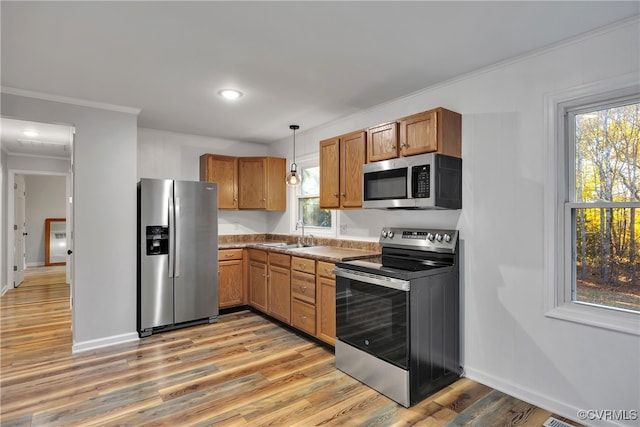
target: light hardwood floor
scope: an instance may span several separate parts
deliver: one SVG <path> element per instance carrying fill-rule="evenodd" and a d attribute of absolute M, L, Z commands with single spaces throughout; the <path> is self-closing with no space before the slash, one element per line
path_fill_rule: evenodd
<path fill-rule="evenodd" d="M 541 426 L 551 413 L 464 378 L 409 409 L 402 407 L 336 369 L 332 350 L 250 310 L 221 315 L 217 323 L 157 334 L 137 342 L 71 355 L 71 316 L 69 306 L 69 287 L 64 282 L 64 272 L 54 271 L 32 273 L 19 288 L 10 290 L 0 299 L 1 335 L 0 421 L 2 426 L 117 426 L 155 425 L 159 426 L 208 425 L 293 426 L 338 425 L 361 426 L 422 425 L 426 426 L 459 425 L 493 426 L 498 425 Z"/>

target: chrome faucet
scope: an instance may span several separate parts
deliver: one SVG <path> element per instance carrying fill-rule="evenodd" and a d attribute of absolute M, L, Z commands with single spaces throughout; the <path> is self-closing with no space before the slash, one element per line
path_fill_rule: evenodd
<path fill-rule="evenodd" d="M 298 246 L 303 246 L 304 244 L 304 223 L 302 219 L 299 219 L 296 224 L 295 230 L 296 229 L 297 231 L 300 227 L 301 229 L 301 238 L 298 238 Z"/>

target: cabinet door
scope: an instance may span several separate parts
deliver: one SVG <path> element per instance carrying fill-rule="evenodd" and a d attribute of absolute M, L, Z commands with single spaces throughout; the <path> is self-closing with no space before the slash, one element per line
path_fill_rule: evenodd
<path fill-rule="evenodd" d="M 267 313 L 267 267 L 266 263 L 250 259 L 249 264 L 249 277 L 250 299 L 250 305 L 257 309 Z"/>
<path fill-rule="evenodd" d="M 268 314 L 288 324 L 290 323 L 291 313 L 291 305 L 290 270 L 291 269 L 279 266 L 269 266 L 269 292 L 268 303 L 269 307 Z"/>
<path fill-rule="evenodd" d="M 286 186 L 285 182 L 287 173 L 286 158 L 267 157 L 266 160 L 267 169 L 265 178 L 266 182 L 265 192 L 266 204 L 266 209 L 273 211 L 286 211 Z"/>
<path fill-rule="evenodd" d="M 394 158 L 398 156 L 397 142 L 398 140 L 398 130 L 396 121 L 370 128 L 367 130 L 367 162 L 379 161 Z"/>
<path fill-rule="evenodd" d="M 356 208 L 362 206 L 362 167 L 366 160 L 366 131 L 360 131 L 345 135 L 340 138 L 340 197 L 341 195 L 340 207 L 349 208 Z"/>
<path fill-rule="evenodd" d="M 320 167 L 320 207 L 325 209 L 340 208 L 340 182 L 339 143 L 340 139 L 338 137 L 320 141 L 320 149 L 319 153 Z"/>
<path fill-rule="evenodd" d="M 262 157 L 245 157 L 238 159 L 238 187 L 239 209 L 266 209 L 266 158 Z"/>
<path fill-rule="evenodd" d="M 332 345 L 335 345 L 336 329 L 336 289 L 335 280 L 326 277 L 318 276 L 316 288 L 317 292 L 316 305 L 316 313 L 317 317 L 316 324 L 318 338 Z"/>
<path fill-rule="evenodd" d="M 436 110 L 432 110 L 404 118 L 399 121 L 400 131 L 400 152 L 402 156 L 407 156 L 430 152 L 434 152 L 438 151 L 438 127 Z"/>
<path fill-rule="evenodd" d="M 238 190 L 237 183 L 238 179 L 237 168 L 237 157 L 209 154 L 205 154 L 200 157 L 200 181 L 214 182 L 218 184 L 218 209 L 237 209 L 238 205 Z"/>
<path fill-rule="evenodd" d="M 235 260 L 219 261 L 219 307 L 224 308 L 242 305 L 243 299 L 242 293 L 243 283 L 242 278 L 243 266 L 241 258 L 240 260 Z"/>

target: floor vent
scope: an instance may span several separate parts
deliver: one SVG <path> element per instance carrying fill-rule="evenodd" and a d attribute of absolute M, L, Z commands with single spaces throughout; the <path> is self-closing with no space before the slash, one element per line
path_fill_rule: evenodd
<path fill-rule="evenodd" d="M 574 426 L 558 419 L 553 417 L 549 417 L 544 423 L 543 426 L 546 427 L 574 427 Z"/>

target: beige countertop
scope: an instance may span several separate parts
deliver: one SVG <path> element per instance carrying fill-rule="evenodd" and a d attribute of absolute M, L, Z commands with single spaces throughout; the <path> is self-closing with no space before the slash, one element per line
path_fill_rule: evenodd
<path fill-rule="evenodd" d="M 329 262 L 336 262 L 363 259 L 372 259 L 380 256 L 380 252 L 373 251 L 332 246 L 315 246 L 295 248 L 285 248 L 260 245 L 264 242 L 232 242 L 230 243 L 223 243 L 219 244 L 219 249 L 230 249 L 247 248 L 258 249 L 270 252 L 284 253 L 289 255 L 310 258 L 317 260 Z"/>

